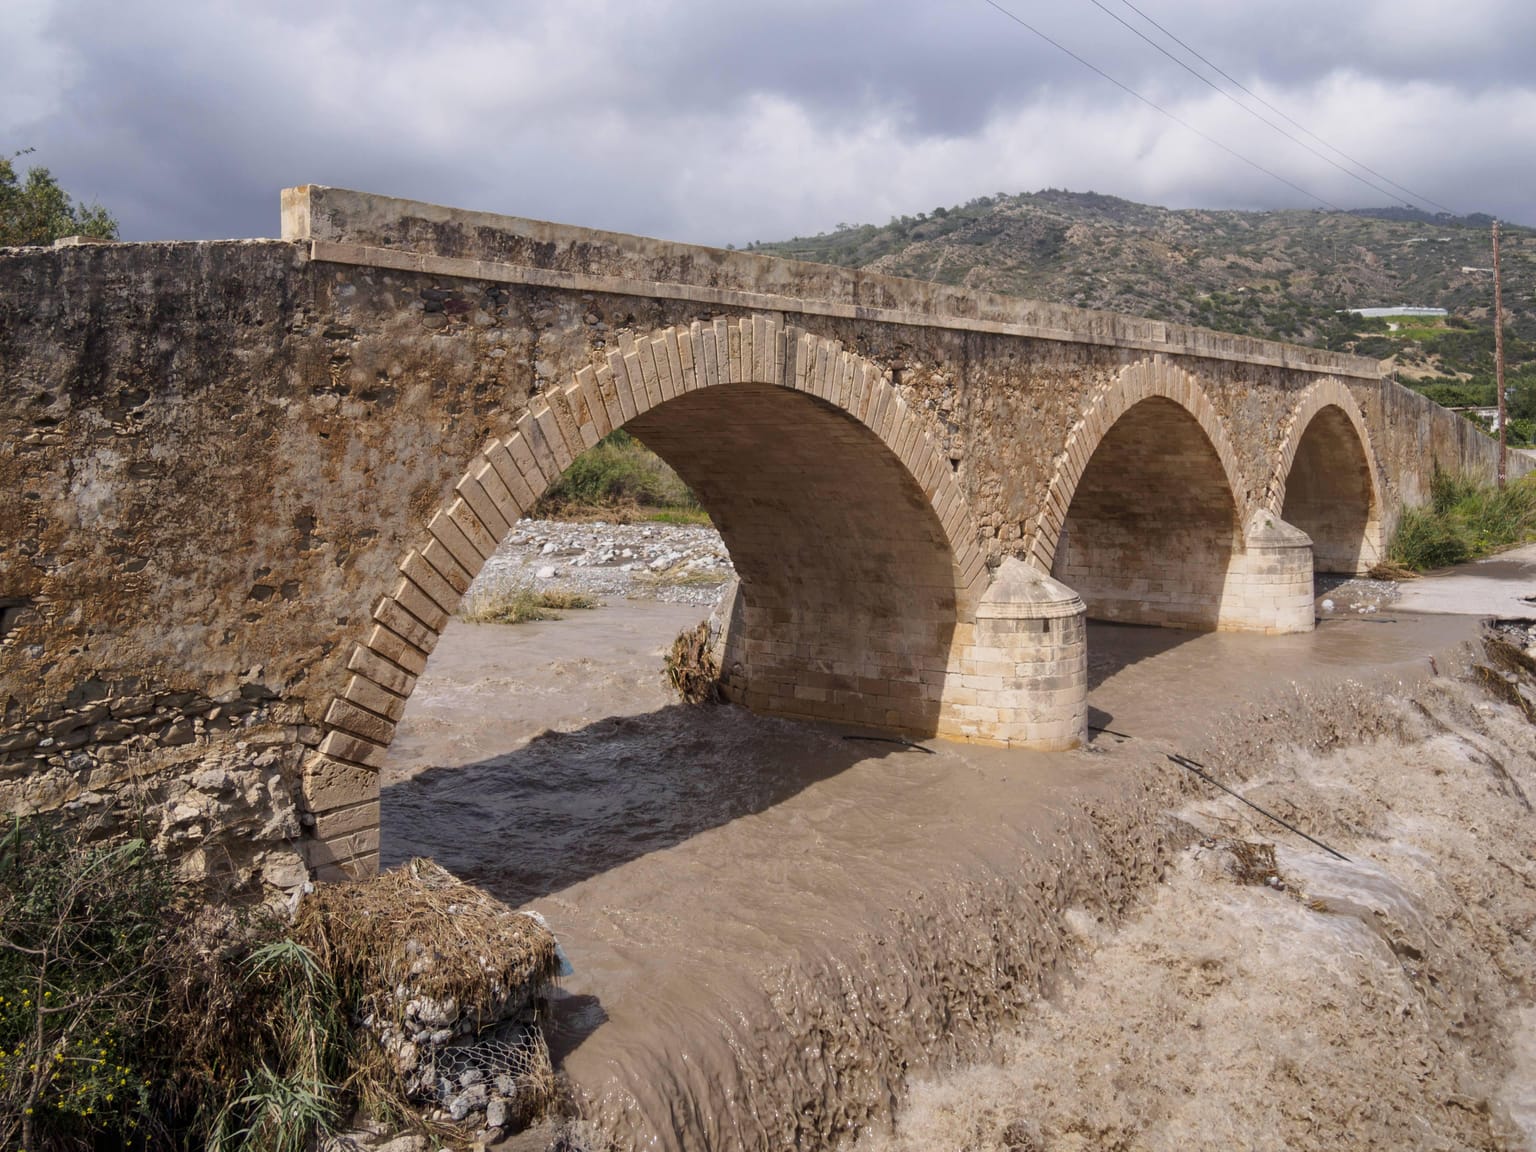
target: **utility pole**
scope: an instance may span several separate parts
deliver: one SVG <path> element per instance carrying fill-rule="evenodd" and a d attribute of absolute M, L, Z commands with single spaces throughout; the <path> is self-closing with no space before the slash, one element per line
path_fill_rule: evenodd
<path fill-rule="evenodd" d="M 1497 487 L 1501 490 L 1505 489 L 1507 476 L 1507 456 L 1506 411 L 1502 311 L 1499 222 L 1495 218 L 1492 229 L 1494 284 L 1494 310 L 1496 386 L 1498 422 L 1498 440 Z"/>

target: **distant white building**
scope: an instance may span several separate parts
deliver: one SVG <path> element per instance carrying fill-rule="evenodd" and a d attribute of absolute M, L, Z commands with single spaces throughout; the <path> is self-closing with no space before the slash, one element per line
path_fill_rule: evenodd
<path fill-rule="evenodd" d="M 1423 307 L 1402 305 L 1393 307 L 1378 307 L 1345 309 L 1341 311 L 1365 317 L 1382 317 L 1399 316 L 1422 317 L 1436 317 L 1448 315 L 1448 310 L 1443 308 Z"/>

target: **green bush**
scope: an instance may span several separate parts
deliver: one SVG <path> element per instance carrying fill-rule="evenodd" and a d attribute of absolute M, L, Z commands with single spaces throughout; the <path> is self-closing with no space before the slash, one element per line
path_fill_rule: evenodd
<path fill-rule="evenodd" d="M 141 840 L 99 845 L 35 819 L 14 822 L 0 841 L 0 1149 L 51 1152 L 93 1147 L 268 1152 L 298 1152 L 350 1111 L 355 1080 L 353 1039 L 346 1007 L 312 953 L 286 935 L 287 923 L 259 911 L 213 918 L 177 890 L 170 863 Z"/>
<path fill-rule="evenodd" d="M 535 509 L 535 515 L 561 515 L 583 510 L 614 510 L 627 508 L 658 509 L 699 509 L 696 498 L 674 471 L 654 453 L 621 429 L 614 432 L 577 458 L 555 484 L 546 493 Z"/>
<path fill-rule="evenodd" d="M 1518 446 L 1530 446 L 1536 443 L 1536 418 L 1514 418 L 1509 421 L 1507 432 L 1507 444 Z"/>
<path fill-rule="evenodd" d="M 1389 548 L 1388 557 L 1392 563 L 1417 571 L 1445 567 L 1463 562 L 1471 556 L 1471 548 L 1459 526 L 1450 519 L 1430 509 L 1406 509 L 1403 514 Z"/>
<path fill-rule="evenodd" d="M 102 1130 L 125 1138 L 152 1121 L 151 1094 L 158 1061 L 148 1038 L 162 993 L 155 976 L 176 912 L 170 869 L 138 839 L 113 846 L 80 846 L 42 825 L 17 820 L 0 843 L 0 1147 L 34 1150 L 84 1141 Z"/>
<path fill-rule="evenodd" d="M 1415 570 L 1426 570 L 1461 563 L 1536 538 L 1536 477 L 1526 477 L 1507 485 L 1504 491 L 1461 475 L 1438 473 L 1432 478 L 1430 503 L 1424 508 L 1405 509 L 1387 553 L 1390 562 Z"/>

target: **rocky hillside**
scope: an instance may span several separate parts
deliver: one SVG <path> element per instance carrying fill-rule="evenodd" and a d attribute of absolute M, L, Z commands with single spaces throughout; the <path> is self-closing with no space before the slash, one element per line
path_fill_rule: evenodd
<path fill-rule="evenodd" d="M 755 251 L 1162 319 L 1391 360 L 1401 379 L 1450 407 L 1494 404 L 1490 217 L 1433 216 L 1405 208 L 1353 212 L 1170 210 L 1097 194 L 1048 190 L 1032 194 L 989 196 L 880 225 L 841 226 L 829 233 L 748 247 Z M 1503 227 L 1504 302 L 1507 326 L 1506 359 L 1516 443 L 1536 438 L 1536 228 Z M 1401 305 L 1446 308 L 1448 318 L 1362 319 L 1344 309 Z"/>
<path fill-rule="evenodd" d="M 1373 212 L 1169 210 L 1096 194 L 1050 190 L 1015 196 L 992 196 L 875 226 L 846 226 L 818 236 L 749 246 L 754 250 L 1013 294 L 1306 343 L 1338 344 L 1349 336 L 1334 319 L 1339 308 L 1402 305 L 1442 306 L 1476 324 L 1490 315 L 1492 287 L 1489 217 L 1430 216 L 1402 209 Z M 1505 303 L 1520 334 L 1536 339 L 1536 229 L 1504 228 Z"/>

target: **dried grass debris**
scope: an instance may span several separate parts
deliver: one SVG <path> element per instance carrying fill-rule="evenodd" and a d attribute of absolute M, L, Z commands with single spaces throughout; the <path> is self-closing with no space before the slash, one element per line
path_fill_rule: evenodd
<path fill-rule="evenodd" d="M 1286 887 L 1278 866 L 1274 843 L 1247 841 L 1233 837 L 1209 837 L 1199 843 L 1202 849 L 1219 854 L 1223 873 L 1238 884 L 1264 886 L 1283 891 Z"/>
<path fill-rule="evenodd" d="M 362 1095 L 376 1110 L 400 1115 L 427 1106 L 427 1120 L 440 1125 L 522 1124 L 536 1117 L 554 1096 L 554 1074 L 539 1023 L 544 1001 L 561 967 L 555 937 L 537 917 L 516 911 L 427 859 L 416 859 L 370 880 L 323 886 L 300 905 L 292 933 L 319 957 L 373 1042 L 362 1055 Z"/>
<path fill-rule="evenodd" d="M 712 650 L 716 633 L 706 621 L 679 634 L 665 659 L 665 674 L 669 684 L 687 704 L 722 703 L 724 698 L 720 683 L 720 671 Z"/>

